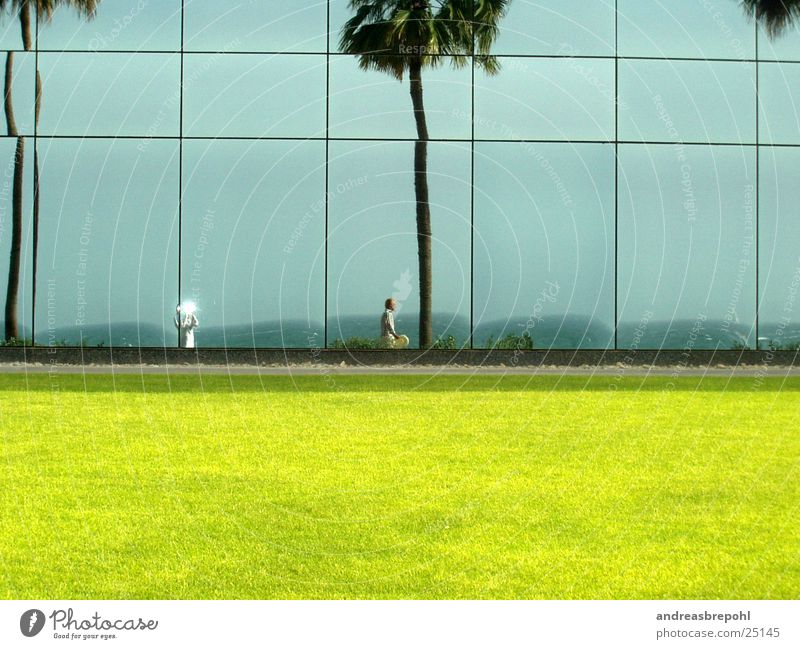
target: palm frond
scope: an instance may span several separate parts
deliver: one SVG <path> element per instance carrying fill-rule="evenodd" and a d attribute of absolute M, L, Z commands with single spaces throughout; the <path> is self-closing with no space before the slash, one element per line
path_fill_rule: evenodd
<path fill-rule="evenodd" d="M 68 7 L 74 10 L 80 15 L 90 18 L 94 16 L 96 12 L 101 0 L 0 0 L 0 13 L 8 13 L 16 16 L 19 12 L 23 5 L 28 5 L 31 11 L 37 13 L 40 22 L 47 22 L 52 18 L 53 14 L 58 7 L 63 6 Z"/>
<path fill-rule="evenodd" d="M 358 56 L 361 69 L 383 71 L 401 80 L 412 61 L 427 67 L 435 67 L 448 59 L 454 67 L 461 67 L 469 63 L 465 55 L 477 54 L 476 62 L 490 74 L 499 70 L 498 60 L 488 54 L 498 34 L 497 24 L 506 12 L 509 0 L 442 0 L 435 9 L 428 0 L 350 0 L 349 7 L 354 13 L 341 30 L 339 44 L 340 51 Z"/>
<path fill-rule="evenodd" d="M 38 10 L 39 22 L 46 22 L 50 21 L 56 9 L 62 6 L 70 8 L 80 15 L 89 18 L 93 18 L 96 13 L 100 0 L 34 0 Z"/>
<path fill-rule="evenodd" d="M 768 35 L 773 38 L 783 33 L 793 24 L 800 20 L 800 0 L 741 0 L 741 4 L 747 16 L 753 16 L 764 25 Z"/>

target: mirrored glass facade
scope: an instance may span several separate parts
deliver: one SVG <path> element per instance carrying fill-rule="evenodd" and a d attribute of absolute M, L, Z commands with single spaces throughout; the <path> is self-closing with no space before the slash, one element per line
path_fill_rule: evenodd
<path fill-rule="evenodd" d="M 103 0 L 89 17 L 67 2 L 32 21 L 28 35 L 13 10 L 0 15 L 0 48 L 6 72 L 0 201 L 0 279 L 5 337 L 48 345 L 178 346 L 174 307 L 190 301 L 197 305 L 197 346 L 318 348 L 374 344 L 385 299 L 395 298 L 397 329 L 419 344 L 420 280 L 417 208 L 420 112 L 413 109 L 409 80 L 360 66 L 359 56 L 340 51 L 341 26 L 353 15 L 348 0 L 158 0 Z M 800 28 L 771 39 L 734 0 L 597 0 L 512 0 L 492 48 L 500 68 L 492 75 L 469 52 L 435 58 L 422 72 L 431 239 L 432 330 L 438 345 L 452 348 L 665 349 L 793 348 L 800 346 L 800 256 Z"/>

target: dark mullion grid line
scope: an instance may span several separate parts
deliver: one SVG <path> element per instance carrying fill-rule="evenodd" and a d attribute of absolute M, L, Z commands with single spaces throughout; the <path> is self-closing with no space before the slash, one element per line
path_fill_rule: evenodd
<path fill-rule="evenodd" d="M 618 349 L 618 334 L 619 322 L 618 299 L 619 284 L 618 273 L 618 252 L 619 192 L 619 80 L 618 16 L 618 0 L 615 0 L 615 20 L 614 35 L 615 49 L 614 92 L 615 130 L 614 153 L 615 158 L 614 181 L 614 305 L 614 350 Z"/>
<path fill-rule="evenodd" d="M 528 54 L 494 53 L 495 58 L 559 59 L 634 60 L 708 62 L 800 64 L 800 60 L 780 59 L 737 58 L 723 57 L 700 57 L 674 56 L 587 54 L 578 55 L 568 54 Z M 76 54 L 175 54 L 198 55 L 267 55 L 271 56 L 282 55 L 339 57 L 354 57 L 359 55 L 333 51 L 286 51 L 252 50 L 241 51 L 219 50 L 101 50 L 76 49 L 72 50 L 54 49 L 40 49 L 41 53 Z M 469 54 L 438 55 L 442 58 L 470 58 Z M 401 54 L 387 53 L 386 56 L 395 57 L 406 56 Z M 24 50 L 13 50 L 2 50 L 5 51 L 24 52 Z"/>
<path fill-rule="evenodd" d="M 375 142 L 415 142 L 415 138 L 379 137 L 341 137 L 305 136 L 185 136 L 103 135 L 38 135 L 39 139 L 61 139 L 150 140 L 160 140 L 241 141 L 310 141 Z M 582 139 L 577 140 L 565 139 L 481 139 L 430 138 L 429 142 L 458 143 L 468 143 L 472 141 L 479 143 L 544 143 L 567 144 L 593 144 L 660 145 L 754 147 L 756 142 L 721 142 L 644 140 Z M 781 148 L 800 148 L 799 144 L 783 143 L 760 143 L 759 146 Z"/>
<path fill-rule="evenodd" d="M 35 346 L 36 312 L 37 273 L 38 259 L 38 232 L 39 228 L 38 219 L 33 221 L 32 264 L 31 316 L 31 344 Z M 34 134 L 33 138 L 34 150 L 34 160 L 38 160 L 38 120 L 36 114 L 37 85 L 39 65 L 38 61 L 39 25 L 39 7 L 37 2 L 35 9 L 35 24 L 34 57 L 35 68 L 34 75 Z M 34 205 L 36 200 L 37 187 L 34 187 Z"/>
<path fill-rule="evenodd" d="M 329 253 L 328 249 L 329 227 L 329 189 L 330 135 L 330 33 L 331 29 L 330 20 L 330 2 L 326 2 L 326 26 L 326 102 L 325 145 L 324 214 L 325 223 L 324 228 L 324 297 L 323 348 L 328 348 L 328 324 L 329 318 L 328 289 Z"/>
<path fill-rule="evenodd" d="M 183 123 L 184 81 L 184 39 L 185 17 L 185 0 L 181 0 L 181 36 L 179 106 L 179 143 L 178 205 L 178 258 L 177 281 L 177 304 L 180 304 L 182 300 L 182 214 L 183 192 Z M 177 332 L 177 346 L 180 347 L 180 329 Z"/>
<path fill-rule="evenodd" d="M 759 106 L 760 102 L 759 87 L 759 63 L 755 64 L 755 124 L 756 128 L 755 165 L 755 221 L 754 225 L 755 265 L 755 339 L 755 349 L 759 350 L 760 285 L 759 287 L 760 276 L 759 272 L 760 256 L 759 246 L 760 242 L 759 231 L 760 175 L 759 169 L 760 165 L 759 153 L 760 139 L 760 113 Z M 756 59 L 759 55 L 759 35 L 758 22 L 754 20 Z"/>
<path fill-rule="evenodd" d="M 474 318 L 475 307 L 474 302 L 474 279 L 475 275 L 474 258 L 475 218 L 475 208 L 474 204 L 475 194 L 475 36 L 474 32 L 475 18 L 475 7 L 473 2 L 471 9 L 472 15 L 471 46 L 471 116 L 470 161 L 470 303 L 470 319 L 469 348 L 474 350 L 474 333 L 475 329 Z"/>

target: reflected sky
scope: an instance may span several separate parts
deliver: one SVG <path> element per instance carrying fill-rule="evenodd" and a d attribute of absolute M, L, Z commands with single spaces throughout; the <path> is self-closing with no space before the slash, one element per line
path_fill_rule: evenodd
<path fill-rule="evenodd" d="M 419 303 L 413 162 L 414 143 L 401 143 L 331 142 L 329 170 L 330 222 L 328 289 L 330 317 L 375 313 L 379 317 L 385 299 L 394 295 L 401 305 L 400 313 L 417 312 Z M 470 150 L 468 145 L 430 143 L 429 148 L 429 178 L 433 243 L 433 311 L 469 315 L 470 249 Z"/>
<path fill-rule="evenodd" d="M 600 322 L 612 332 L 614 317 L 614 147 L 609 145 L 482 143 L 476 146 L 475 199 L 476 252 L 475 259 L 475 319 L 477 324 L 508 318 L 515 320 L 569 314 Z M 541 300 L 542 292 L 554 286 L 554 299 Z"/>
<path fill-rule="evenodd" d="M 213 137 L 247 136 L 254 137 L 323 137 L 325 133 L 325 97 L 319 88 L 324 88 L 326 80 L 325 57 L 288 55 L 272 56 L 241 54 L 219 55 L 192 55 L 184 57 L 184 134 L 188 136 Z"/>
<path fill-rule="evenodd" d="M 756 98 L 755 65 L 732 62 L 625 60 L 619 62 L 619 136 L 620 140 L 756 143 Z"/>
<path fill-rule="evenodd" d="M 61 6 L 55 10 L 51 21 L 42 25 L 39 30 L 39 48 L 49 50 L 80 50 L 97 51 L 120 50 L 145 51 L 180 51 L 181 33 L 181 0 L 101 0 L 95 17 L 88 19 L 68 6 Z"/>
<path fill-rule="evenodd" d="M 322 322 L 324 318 L 324 208 L 325 148 L 323 142 L 262 142 L 197 140 L 184 143 L 184 179 L 182 247 L 182 297 L 198 303 L 201 321 L 205 327 L 233 326 L 262 321 L 299 320 Z"/>
<path fill-rule="evenodd" d="M 748 20 L 739 3 L 732 0 L 618 0 L 619 53 L 623 56 L 636 56 L 753 59 L 755 55 L 755 29 L 752 21 Z"/>
<path fill-rule="evenodd" d="M 177 301 L 178 235 L 178 140 L 151 141 L 144 151 L 135 140 L 41 139 L 39 143 L 42 191 L 41 196 L 38 289 L 40 296 L 52 290 L 52 300 L 36 299 L 37 332 L 66 327 L 72 328 L 113 323 L 143 323 L 163 331 L 168 325 L 163 314 L 172 312 Z"/>
<path fill-rule="evenodd" d="M 614 139 L 614 63 L 610 60 L 588 59 L 541 59 L 503 58 L 501 73 L 491 76 L 476 71 L 475 106 L 475 125 L 476 139 L 591 139 L 595 140 Z"/>
<path fill-rule="evenodd" d="M 587 55 L 614 55 L 614 0 L 597 0 L 590 2 L 583 0 L 561 0 L 555 3 L 544 0 L 515 0 L 510 3 L 508 14 L 501 25 L 494 50 L 499 54 L 545 54 L 560 53 L 574 56 Z"/>
<path fill-rule="evenodd" d="M 619 149 L 619 264 L 618 269 L 620 321 L 638 322 L 649 313 L 649 319 L 663 321 L 731 318 L 731 323 L 751 328 L 755 319 L 755 149 L 751 147 L 726 147 L 655 145 L 621 145 Z"/>
<path fill-rule="evenodd" d="M 761 191 L 759 195 L 760 255 L 760 316 L 762 323 L 770 327 L 761 332 L 762 336 L 777 338 L 780 324 L 784 319 L 795 329 L 800 325 L 800 303 L 796 299 L 797 288 L 800 284 L 800 220 L 797 215 L 800 202 L 800 150 L 792 148 L 762 147 L 759 156 Z"/>
<path fill-rule="evenodd" d="M 206 326 L 225 327 L 278 319 L 319 322 L 378 313 L 386 296 L 401 295 L 405 318 L 418 309 L 412 142 L 389 142 L 417 136 L 407 82 L 357 68 L 356 58 L 336 53 L 340 27 L 350 14 L 346 0 L 282 2 L 270 0 L 186 0 L 183 65 L 180 0 L 103 0 L 92 22 L 64 6 L 39 33 L 38 53 L 45 92 L 39 129 L 42 170 L 41 260 L 50 277 L 73 277 L 83 218 L 94 212 L 90 291 L 84 314 L 95 325 L 121 319 L 165 326 L 165 310 L 174 308 L 178 274 L 176 204 L 183 190 L 182 286 L 200 302 Z M 607 332 L 614 328 L 614 144 L 571 144 L 576 140 L 734 143 L 730 146 L 686 146 L 619 145 L 617 279 L 620 321 L 636 324 L 650 310 L 654 319 L 732 318 L 744 327 L 755 320 L 755 247 L 747 244 L 747 217 L 755 202 L 755 146 L 755 142 L 800 145 L 800 65 L 735 61 L 756 55 L 800 61 L 800 30 L 768 40 L 733 0 L 618 0 L 617 35 L 612 0 L 514 0 L 495 44 L 502 70 L 492 78 L 477 70 L 449 66 L 423 71 L 428 126 L 432 142 L 429 162 L 434 238 L 434 311 L 475 318 L 475 324 L 529 315 L 534 288 L 554 279 L 562 288 L 551 315 L 587 316 Z M 798 221 L 793 218 L 800 167 L 797 151 L 761 147 L 761 283 L 764 321 L 777 316 L 796 264 Z M 19 54 L 14 67 L 14 107 L 19 130 L 34 133 L 35 53 Z M 5 14 L 0 22 L 0 48 L 20 48 L 18 19 Z M 5 213 L 0 206 L 0 255 L 7 260 L 10 243 L 9 190 L 5 183 Z M 69 284 L 59 298 L 58 326 L 74 321 L 75 291 Z M 624 57 L 731 58 L 733 62 L 628 59 Z M 183 188 L 179 187 L 177 138 L 183 135 Z M 5 138 L 1 154 L 12 171 L 13 142 Z M 324 199 L 327 177 L 329 204 L 326 266 Z M 32 164 L 27 161 L 25 193 L 31 195 Z M 200 271 L 193 266 L 198 246 L 205 247 Z M 470 222 L 476 225 L 473 274 Z M 554 142 L 505 143 L 486 140 L 546 140 Z M 122 276 L 131 276 L 141 292 L 133 292 Z M 615 79 L 614 38 L 621 54 Z M 29 246 L 31 227 L 27 220 L 23 232 Z M 97 141 L 49 138 L 105 138 Z"/>
<path fill-rule="evenodd" d="M 42 53 L 38 55 L 44 94 L 39 131 L 40 135 L 143 136 L 180 136 L 180 54 L 65 53 Z"/>

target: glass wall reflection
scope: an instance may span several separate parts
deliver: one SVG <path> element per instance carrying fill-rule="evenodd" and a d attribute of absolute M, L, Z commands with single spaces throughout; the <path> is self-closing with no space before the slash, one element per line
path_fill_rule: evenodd
<path fill-rule="evenodd" d="M 328 336 L 329 346 L 354 339 L 375 341 L 379 336 L 379 323 L 386 299 L 394 298 L 398 304 L 396 326 L 398 333 L 408 335 L 412 346 L 418 346 L 419 306 L 419 280 L 414 181 L 414 142 L 332 142 L 330 146 L 329 179 Z M 470 330 L 470 147 L 464 144 L 429 143 L 428 162 L 432 240 L 432 311 L 433 337 L 459 347 L 468 342 Z"/>
<path fill-rule="evenodd" d="M 615 128 L 614 93 L 614 61 L 605 59 L 564 59 L 514 58 L 508 57 L 501 60 L 502 68 L 498 75 L 489 76 L 480 71 L 476 71 L 475 104 L 475 138 L 483 140 L 545 139 L 550 140 L 613 140 Z"/>
<path fill-rule="evenodd" d="M 327 4 L 325 0 L 293 0 L 289 2 L 277 2 L 273 0 L 226 0 L 225 4 L 217 0 L 187 0 L 185 4 L 185 49 L 189 51 L 222 52 L 326 52 Z"/>
<path fill-rule="evenodd" d="M 326 80 L 326 61 L 324 56 L 291 55 L 277 56 L 263 56 L 247 54 L 213 55 L 193 55 L 184 58 L 184 135 L 194 137 L 324 137 L 326 102 L 324 91 Z"/>
<path fill-rule="evenodd" d="M 614 317 L 614 149 L 612 145 L 573 145 L 558 143 L 482 143 L 476 147 L 475 186 L 475 250 L 474 297 L 475 347 L 513 346 L 544 348 L 605 348 L 613 345 Z"/>
<path fill-rule="evenodd" d="M 800 144 L 800 66 L 791 64 L 765 63 L 759 65 L 759 139 L 761 143 L 784 144 Z"/>
<path fill-rule="evenodd" d="M 37 272 L 36 344 L 102 346 L 174 346 L 177 342 L 172 317 L 176 306 L 178 279 L 178 140 L 147 141 L 146 146 L 136 140 L 40 138 L 39 149 L 41 182 L 40 223 Z"/>
<path fill-rule="evenodd" d="M 800 26 L 794 25 L 788 25 L 784 32 L 776 37 L 771 37 L 767 35 L 766 31 L 763 27 L 759 26 L 758 31 L 758 59 L 766 61 L 800 61 Z"/>
<path fill-rule="evenodd" d="M 619 64 L 619 139 L 629 141 L 674 142 L 719 142 L 756 143 L 756 97 L 755 64 L 730 62 L 623 60 Z"/>
<path fill-rule="evenodd" d="M 738 2 L 726 1 L 670 0 L 666 2 L 644 2 L 640 0 L 618 0 L 618 46 L 620 56 L 684 57 L 701 59 L 706 58 L 720 58 L 738 60 L 755 58 L 755 32 L 753 24 L 748 18 Z"/>
<path fill-rule="evenodd" d="M 337 56 L 331 58 L 330 71 L 330 136 L 336 138 L 356 137 L 381 139 L 392 138 L 416 138 L 417 134 L 408 80 L 400 81 L 382 72 L 361 70 L 358 66 L 358 56 Z M 423 72 L 425 115 L 430 137 L 436 139 L 470 139 L 471 132 L 471 64 L 467 58 L 441 57 L 441 65 Z M 453 65 L 453 61 L 464 61 L 464 66 Z"/>
<path fill-rule="evenodd" d="M 797 293 L 800 288 L 800 221 L 798 209 L 800 202 L 800 149 L 781 147 L 761 147 L 759 158 L 760 175 L 759 214 L 760 235 L 759 240 L 759 347 L 763 349 L 800 349 L 800 300 Z"/>
<path fill-rule="evenodd" d="M 196 333 L 197 347 L 320 347 L 324 345 L 325 235 L 325 147 L 323 142 L 195 140 L 184 142 L 184 176 L 181 265 L 181 300 L 195 302 L 200 325 Z"/>
<path fill-rule="evenodd" d="M 623 348 L 658 349 L 731 349 L 755 346 L 756 271 L 755 266 L 755 147 L 680 145 L 620 145 L 619 150 L 619 185 L 618 292 L 619 306 L 618 345 Z"/>
<path fill-rule="evenodd" d="M 88 17 L 79 10 L 81 3 L 56 3 L 51 19 L 40 24 L 38 46 L 40 50 L 110 51 L 181 51 L 181 10 L 182 0 L 160 0 L 156 2 L 144 0 L 101 0 L 94 16 Z M 189 4 L 194 4 L 198 0 L 192 0 Z"/>
<path fill-rule="evenodd" d="M 143 136 L 178 137 L 180 133 L 180 54 L 166 54 L 84 53 L 71 52 L 67 53 L 39 53 L 38 57 L 43 86 L 43 102 L 38 134 L 42 135 L 75 136 Z"/>
<path fill-rule="evenodd" d="M 593 55 L 614 56 L 615 17 L 613 0 L 600 0 L 588 3 L 584 0 L 562 0 L 557 3 L 525 1 L 511 1 L 506 18 L 500 24 L 495 50 L 498 54 L 533 55 L 537 54 L 579 56 Z"/>

